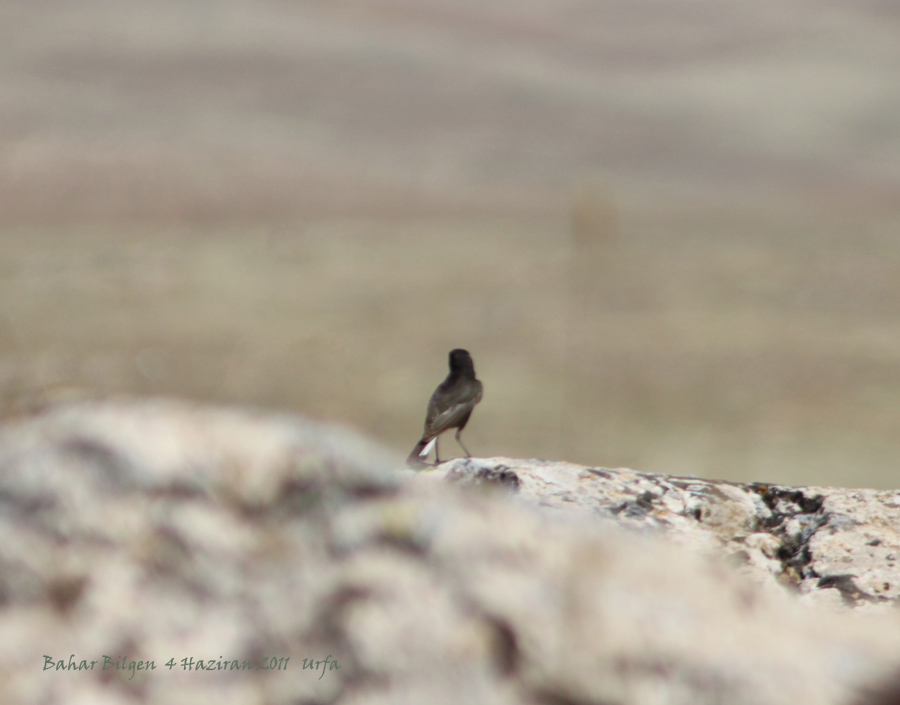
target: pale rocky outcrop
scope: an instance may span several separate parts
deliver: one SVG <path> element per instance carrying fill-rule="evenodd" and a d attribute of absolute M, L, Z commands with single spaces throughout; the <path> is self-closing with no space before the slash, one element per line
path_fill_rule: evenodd
<path fill-rule="evenodd" d="M 508 488 L 526 503 L 569 513 L 576 511 L 646 533 L 662 535 L 690 548 L 724 556 L 743 573 L 762 585 L 796 588 L 806 600 L 869 610 L 892 605 L 900 595 L 900 490 L 887 491 L 825 487 L 793 487 L 759 483 L 746 484 L 635 472 L 628 469 L 591 468 L 567 463 L 494 458 L 490 459 L 460 459 L 442 464 L 432 475 L 463 484 L 491 482 Z"/>
<path fill-rule="evenodd" d="M 822 555 L 853 520 L 850 494 L 843 505 L 827 491 L 821 505 L 779 491 L 549 463 L 490 460 L 456 461 L 419 475 L 399 468 L 398 459 L 350 433 L 293 417 L 206 408 L 170 401 L 68 404 L 3 426 L 0 438 L 0 703 L 392 703 L 768 705 L 849 703 L 860 684 L 877 682 L 900 661 L 900 618 L 885 607 L 876 615 L 803 603 L 774 583 L 787 559 L 756 559 L 766 541 L 788 545 L 776 529 L 783 514 L 785 536 L 834 518 L 835 533 L 822 536 Z M 156 670 L 101 670 L 104 655 L 127 661 L 154 660 Z M 48 655 L 66 665 L 72 653 L 74 665 L 98 661 L 94 670 L 43 670 Z M 286 670 L 235 670 L 232 663 L 259 665 L 273 656 Z M 183 670 L 186 657 L 214 664 L 216 671 Z M 843 584 L 839 606 L 875 604 L 866 598 L 850 599 Z M 742 552 L 744 568 L 732 569 L 719 556 Z M 816 556 L 821 523 L 806 541 Z M 870 584 L 854 571 L 854 590 Z M 801 578 L 810 563 L 794 562 Z M 773 525 L 765 531 L 753 516 Z"/>

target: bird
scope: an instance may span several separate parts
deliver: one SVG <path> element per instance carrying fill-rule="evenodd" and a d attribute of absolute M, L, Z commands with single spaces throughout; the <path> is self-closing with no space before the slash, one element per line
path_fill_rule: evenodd
<path fill-rule="evenodd" d="M 435 449 L 435 465 L 440 464 L 438 445 L 438 437 L 448 429 L 457 428 L 455 438 L 468 457 L 472 457 L 459 437 L 470 417 L 474 407 L 482 399 L 483 385 L 476 377 L 473 363 L 470 353 L 464 349 L 457 348 L 449 351 L 449 373 L 445 380 L 436 388 L 429 401 L 422 437 L 408 457 L 407 464 L 411 466 L 424 466 L 423 458 L 430 452 L 432 442 Z"/>

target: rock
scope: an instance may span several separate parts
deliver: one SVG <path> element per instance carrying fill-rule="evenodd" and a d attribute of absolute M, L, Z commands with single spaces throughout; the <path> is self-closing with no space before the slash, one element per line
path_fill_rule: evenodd
<path fill-rule="evenodd" d="M 839 595 L 844 612 L 802 602 L 778 587 L 773 566 L 792 562 L 778 552 L 791 540 L 815 554 L 838 550 L 837 538 L 822 526 L 876 539 L 881 527 L 852 526 L 858 504 L 830 504 L 831 492 L 777 489 L 501 459 L 457 461 L 420 475 L 399 469 L 399 459 L 348 432 L 297 418 L 163 401 L 117 401 L 67 404 L 0 428 L 0 701 L 11 703 L 392 703 L 766 705 L 850 703 L 860 687 L 887 679 L 900 654 L 900 619 L 890 610 L 871 616 L 845 606 L 875 604 L 862 597 L 847 602 L 850 590 L 866 590 L 879 573 L 832 573 L 833 587 L 812 586 L 808 593 Z M 810 563 L 793 560 L 801 579 Z"/>
<path fill-rule="evenodd" d="M 664 535 L 688 547 L 724 556 L 751 579 L 767 587 L 792 586 L 810 601 L 865 610 L 891 608 L 900 595 L 900 570 L 896 568 L 900 554 L 900 492 L 820 487 L 791 487 L 758 483 L 746 484 L 643 473 L 625 469 L 590 468 L 567 463 L 493 458 L 489 459 L 459 459 L 445 463 L 430 474 L 456 484 L 480 484 L 489 476 L 504 475 L 503 485 L 514 490 L 524 502 L 553 510 L 579 511 L 640 532 Z"/>

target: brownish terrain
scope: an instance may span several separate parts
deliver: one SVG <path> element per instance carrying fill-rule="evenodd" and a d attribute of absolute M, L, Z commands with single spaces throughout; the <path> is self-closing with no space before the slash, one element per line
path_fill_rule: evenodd
<path fill-rule="evenodd" d="M 291 2 L 287 0 L 8 2 L 0 5 L 0 388 L 7 415 L 70 392 L 160 394 L 284 409 L 351 424 L 406 454 L 419 437 L 428 396 L 446 373 L 446 353 L 455 346 L 470 349 L 486 392 L 464 435 L 473 454 L 548 458 L 748 481 L 887 487 L 900 486 L 900 11 L 894 2 L 865 1 L 533 0 L 486 3 L 443 0 Z M 443 452 L 459 452 L 449 437 Z"/>

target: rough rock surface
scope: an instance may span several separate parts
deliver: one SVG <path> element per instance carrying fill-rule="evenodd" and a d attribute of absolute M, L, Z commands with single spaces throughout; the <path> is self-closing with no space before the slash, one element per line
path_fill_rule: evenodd
<path fill-rule="evenodd" d="M 806 600 L 866 609 L 894 604 L 900 596 L 900 492 L 826 487 L 792 487 L 758 483 L 746 484 L 644 473 L 626 469 L 591 468 L 568 463 L 494 458 L 490 459 L 460 459 L 444 463 L 431 475 L 461 484 L 493 483 L 503 485 L 530 504 L 569 512 L 580 511 L 641 531 L 666 535 L 691 548 L 705 549 L 721 555 L 758 583 L 796 587 Z"/>
<path fill-rule="evenodd" d="M 0 703 L 273 703 L 399 703 L 760 705 L 849 703 L 859 685 L 879 681 L 900 659 L 900 619 L 891 610 L 869 615 L 802 604 L 784 591 L 761 589 L 714 555 L 744 535 L 774 536 L 779 511 L 801 527 L 815 525 L 821 506 L 767 490 L 633 473 L 511 461 L 460 461 L 420 475 L 398 470 L 398 460 L 352 434 L 300 419 L 194 406 L 172 401 L 69 404 L 0 428 Z M 660 528 L 690 544 L 692 535 L 713 556 L 679 547 L 664 535 L 643 535 L 595 518 L 599 514 L 631 526 Z M 605 507 L 591 483 L 617 486 L 622 500 Z M 514 495 L 531 502 L 587 511 L 549 512 L 529 507 Z M 774 525 L 767 533 L 751 518 L 760 512 Z"/>

